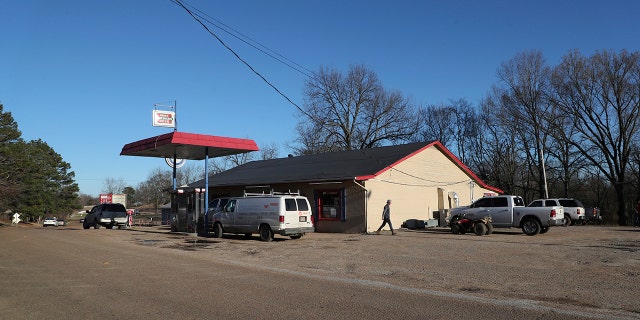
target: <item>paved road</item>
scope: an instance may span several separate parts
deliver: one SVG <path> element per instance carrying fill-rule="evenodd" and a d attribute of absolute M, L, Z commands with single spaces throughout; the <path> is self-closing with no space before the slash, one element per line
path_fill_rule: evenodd
<path fill-rule="evenodd" d="M 251 318 L 274 319 L 566 319 L 609 319 L 611 315 L 540 306 L 527 300 L 474 297 L 470 295 L 420 289 L 382 282 L 326 276 L 320 273 L 311 274 L 280 267 L 273 267 L 216 259 L 210 255 L 196 254 L 191 249 L 173 250 L 147 245 L 139 237 L 140 231 L 126 230 L 84 230 L 78 227 L 57 228 L 0 226 L 0 318 L 5 319 L 247 319 Z"/>

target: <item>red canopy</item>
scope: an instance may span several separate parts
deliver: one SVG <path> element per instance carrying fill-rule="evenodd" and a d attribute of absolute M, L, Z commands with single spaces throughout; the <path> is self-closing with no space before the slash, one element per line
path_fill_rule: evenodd
<path fill-rule="evenodd" d="M 208 157 L 218 157 L 260 150 L 257 145 L 252 139 L 244 139 L 214 136 L 173 131 L 173 132 L 141 140 L 127 144 L 122 149 L 120 155 L 150 157 L 173 158 L 174 156 L 179 159 L 199 160 L 203 160 L 208 153 Z"/>

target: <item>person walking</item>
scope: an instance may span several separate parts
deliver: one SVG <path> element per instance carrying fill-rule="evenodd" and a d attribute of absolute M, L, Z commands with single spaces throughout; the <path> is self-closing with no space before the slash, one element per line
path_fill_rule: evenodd
<path fill-rule="evenodd" d="M 393 230 L 392 224 L 390 218 L 390 209 L 391 201 L 389 198 L 386 203 L 383 210 L 382 217 L 383 222 L 376 232 L 379 235 L 383 227 L 387 224 L 388 224 L 391 230 L 393 236 L 397 233 Z"/>

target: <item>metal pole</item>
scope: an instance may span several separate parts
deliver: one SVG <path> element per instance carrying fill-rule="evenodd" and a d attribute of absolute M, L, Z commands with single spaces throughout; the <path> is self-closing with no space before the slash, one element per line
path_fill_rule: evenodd
<path fill-rule="evenodd" d="M 174 127 L 174 131 L 175 133 L 178 129 L 177 116 L 177 100 L 174 100 L 174 110 L 175 116 L 174 120 L 175 124 Z"/>
<path fill-rule="evenodd" d="M 209 178 L 208 171 L 208 157 L 209 159 L 208 151 L 208 147 L 206 147 L 205 150 L 205 203 L 204 205 L 205 209 L 205 223 L 204 227 L 205 229 L 204 234 L 207 235 L 209 231 L 208 226 L 209 217 L 208 216 L 208 207 L 209 191 L 208 176 Z"/>
<path fill-rule="evenodd" d="M 177 156 L 174 150 L 173 159 L 173 163 L 172 167 L 173 175 L 173 190 L 175 191 L 177 188 Z"/>

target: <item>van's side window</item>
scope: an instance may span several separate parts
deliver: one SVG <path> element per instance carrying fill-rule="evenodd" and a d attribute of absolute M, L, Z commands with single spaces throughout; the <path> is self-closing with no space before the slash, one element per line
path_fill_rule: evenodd
<path fill-rule="evenodd" d="M 308 211 L 309 209 L 308 204 L 307 206 L 307 201 L 304 200 L 306 199 L 298 199 L 296 200 L 297 202 L 298 210 L 301 211 Z"/>
<path fill-rule="evenodd" d="M 224 211 L 229 212 L 234 212 L 235 210 L 236 201 L 234 200 L 230 200 L 225 207 Z"/>
<path fill-rule="evenodd" d="M 285 205 L 286 211 L 298 211 L 297 208 L 295 199 L 291 198 L 287 198 L 286 200 L 285 198 Z"/>

